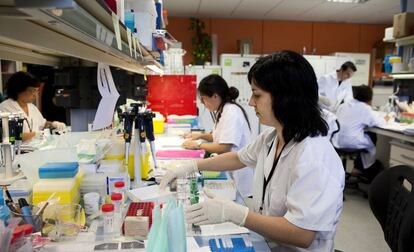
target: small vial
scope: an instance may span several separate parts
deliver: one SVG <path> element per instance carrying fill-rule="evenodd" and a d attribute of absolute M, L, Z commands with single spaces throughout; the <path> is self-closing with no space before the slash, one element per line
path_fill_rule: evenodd
<path fill-rule="evenodd" d="M 110 235 L 114 233 L 114 205 L 112 204 L 104 204 L 103 206 L 102 204 L 103 222 L 103 231 L 104 235 Z"/>
<path fill-rule="evenodd" d="M 122 200 L 122 194 L 118 193 L 113 193 L 111 196 L 112 203 L 114 206 L 114 232 L 117 234 L 121 233 L 120 232 L 120 223 L 122 223 Z"/>
<path fill-rule="evenodd" d="M 125 198 L 125 183 L 122 181 L 117 181 L 119 182 L 115 182 L 114 187 L 114 193 L 120 193 L 122 196 L 123 201 Z"/>

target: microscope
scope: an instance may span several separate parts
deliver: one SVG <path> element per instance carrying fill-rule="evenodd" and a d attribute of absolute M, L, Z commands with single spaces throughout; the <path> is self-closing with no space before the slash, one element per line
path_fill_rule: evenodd
<path fill-rule="evenodd" d="M 23 125 L 24 116 L 20 114 L 0 113 L 1 123 L 1 150 L 1 159 L 0 168 L 3 174 L 0 173 L 0 186 L 9 185 L 15 181 L 24 177 L 24 176 L 20 171 L 13 169 L 13 161 L 15 157 L 16 149 L 19 154 L 22 141 Z"/>

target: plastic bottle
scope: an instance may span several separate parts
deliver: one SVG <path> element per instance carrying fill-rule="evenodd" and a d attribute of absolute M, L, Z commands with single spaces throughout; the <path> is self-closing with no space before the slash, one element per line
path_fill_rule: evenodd
<path fill-rule="evenodd" d="M 120 232 L 120 223 L 122 223 L 122 213 L 123 209 L 122 205 L 122 194 L 118 193 L 113 193 L 111 196 L 112 203 L 114 206 L 114 232 L 115 234 L 119 234 Z"/>
<path fill-rule="evenodd" d="M 104 204 L 102 205 L 103 221 L 103 232 L 105 236 L 112 235 L 114 232 L 114 205 L 112 204 Z"/>

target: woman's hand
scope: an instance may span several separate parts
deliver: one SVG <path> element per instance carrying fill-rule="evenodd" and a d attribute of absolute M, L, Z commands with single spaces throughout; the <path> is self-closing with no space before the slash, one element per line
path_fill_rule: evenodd
<path fill-rule="evenodd" d="M 195 150 L 199 149 L 200 145 L 198 141 L 188 140 L 186 141 L 184 141 L 182 145 L 183 148 L 188 149 Z"/>
<path fill-rule="evenodd" d="M 184 140 L 185 139 L 188 139 L 197 140 L 201 138 L 202 134 L 203 133 L 190 132 L 183 135 Z"/>
<path fill-rule="evenodd" d="M 186 213 L 186 217 L 187 223 L 191 224 L 202 225 L 222 223 L 228 221 L 235 223 L 237 225 L 244 226 L 245 221 L 247 217 L 249 210 L 247 207 L 240 205 L 228 200 L 221 200 L 212 198 L 206 191 L 205 193 L 210 198 L 204 201 L 204 202 L 193 205 L 187 208 Z"/>

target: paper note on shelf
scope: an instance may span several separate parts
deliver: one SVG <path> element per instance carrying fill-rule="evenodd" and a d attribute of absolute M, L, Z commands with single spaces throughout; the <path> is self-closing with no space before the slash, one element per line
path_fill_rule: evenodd
<path fill-rule="evenodd" d="M 153 186 L 148 186 L 142 187 L 127 191 L 127 196 L 133 201 L 148 201 L 163 202 L 173 196 L 173 192 L 171 192 L 167 190 L 160 190 L 158 185 L 151 185 Z"/>
<path fill-rule="evenodd" d="M 128 45 L 129 45 L 130 56 L 132 57 L 132 45 L 131 36 L 131 32 L 129 28 L 126 28 L 127 30 Z"/>
<path fill-rule="evenodd" d="M 108 65 L 102 63 L 98 63 L 97 80 L 97 84 L 100 95 L 101 94 L 102 98 L 100 102 L 94 119 L 93 126 L 93 130 L 102 129 L 109 126 L 112 123 L 113 113 L 115 109 L 116 103 L 119 97 L 119 94 L 114 83 L 110 69 Z"/>
<path fill-rule="evenodd" d="M 117 44 L 117 48 L 122 51 L 122 43 L 120 31 L 119 24 L 119 18 L 116 14 L 112 12 L 112 19 L 115 33 Z"/>

